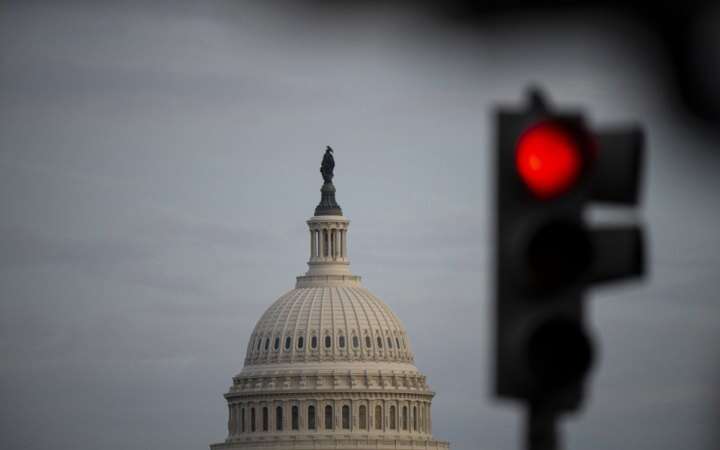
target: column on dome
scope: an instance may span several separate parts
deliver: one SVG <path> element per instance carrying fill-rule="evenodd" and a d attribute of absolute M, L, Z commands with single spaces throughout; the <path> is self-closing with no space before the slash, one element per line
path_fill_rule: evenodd
<path fill-rule="evenodd" d="M 432 433 L 432 417 L 431 408 L 431 404 L 429 401 L 428 406 L 428 411 L 427 409 L 428 417 L 428 422 L 427 424 L 428 428 L 427 432 L 430 433 Z"/>
<path fill-rule="evenodd" d="M 311 242 L 310 245 L 311 252 L 310 256 L 311 260 L 315 258 L 316 256 L 316 249 L 317 245 L 316 238 L 316 232 L 315 230 L 311 228 L 310 231 Z"/>
<path fill-rule="evenodd" d="M 331 227 L 327 227 L 327 238 L 328 242 L 327 249 L 327 258 L 331 260 L 332 259 L 333 245 L 332 239 L 333 237 L 333 231 Z"/>
<path fill-rule="evenodd" d="M 334 259 L 339 259 L 340 257 L 340 229 L 335 227 L 334 232 Z"/>
<path fill-rule="evenodd" d="M 338 259 L 343 259 L 344 257 L 343 251 L 342 248 L 342 242 L 343 230 L 342 228 L 338 228 Z"/>
<path fill-rule="evenodd" d="M 418 402 L 413 402 L 413 432 L 418 432 Z"/>
<path fill-rule="evenodd" d="M 325 229 L 321 227 L 319 228 L 318 229 L 319 245 L 318 252 L 319 250 L 319 255 L 318 255 L 320 259 L 324 258 L 325 252 Z"/>
<path fill-rule="evenodd" d="M 302 400 L 298 403 L 299 411 L 299 429 L 302 431 L 307 431 L 306 423 L 307 423 L 306 419 L 307 413 L 307 407 L 308 405 L 306 400 Z"/>
<path fill-rule="evenodd" d="M 343 259 L 347 258 L 347 229 L 343 229 L 342 231 L 341 229 L 341 252 Z"/>
<path fill-rule="evenodd" d="M 330 249 L 329 230 L 327 227 L 323 227 L 323 251 L 322 255 L 324 259 L 328 259 Z"/>
<path fill-rule="evenodd" d="M 245 431 L 242 421 L 243 421 L 243 409 L 244 405 L 242 403 L 238 403 L 236 412 L 235 429 L 236 434 L 239 434 Z"/>
<path fill-rule="evenodd" d="M 247 403 L 243 403 L 242 405 L 241 403 L 240 416 L 239 421 L 240 425 L 239 429 L 241 433 L 243 433 L 247 432 L 248 427 L 247 422 L 247 415 L 248 417 L 247 408 Z"/>

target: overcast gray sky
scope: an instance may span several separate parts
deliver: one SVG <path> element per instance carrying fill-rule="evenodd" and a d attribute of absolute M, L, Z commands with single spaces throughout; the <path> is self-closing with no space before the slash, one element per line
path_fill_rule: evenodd
<path fill-rule="evenodd" d="M 668 106 L 661 79 L 652 76 L 662 67 L 651 37 L 640 33 L 631 40 L 620 31 L 631 26 L 615 17 L 592 13 L 593 21 L 547 22 L 543 25 L 502 21 L 491 30 L 450 29 L 424 15 L 384 9 L 300 10 L 290 5 L 215 1 L 134 3 L 21 2 L 5 4 L 0 16 L 0 447 L 10 449 L 201 449 L 226 437 L 226 408 L 222 395 L 240 368 L 254 322 L 306 269 L 308 239 L 305 222 L 319 199 L 319 164 L 325 144 L 336 148 L 338 200 L 352 224 L 348 243 L 353 271 L 404 320 L 414 346 L 417 364 L 437 392 L 433 414 L 434 434 L 459 450 L 518 448 L 519 409 L 493 403 L 489 395 L 489 296 L 488 283 L 491 109 L 497 103 L 518 103 L 528 82 L 541 83 L 559 105 L 584 106 L 595 124 L 639 119 L 647 128 L 650 160 L 644 207 L 639 215 L 649 226 L 651 276 L 647 283 L 595 291 L 590 310 L 602 360 L 583 413 L 565 424 L 569 449 L 716 449 L 720 375 L 718 305 L 720 250 L 716 142 L 696 132 Z"/>

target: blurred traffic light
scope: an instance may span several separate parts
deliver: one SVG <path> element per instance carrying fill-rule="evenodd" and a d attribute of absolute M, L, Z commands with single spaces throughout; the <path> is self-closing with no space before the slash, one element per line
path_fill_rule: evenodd
<path fill-rule="evenodd" d="M 640 275 L 644 272 L 642 231 L 637 226 L 622 226 L 598 229 L 589 227 L 584 220 L 584 210 L 593 201 L 632 205 L 637 202 L 643 143 L 642 130 L 632 127 L 595 133 L 588 127 L 582 114 L 575 111 L 551 111 L 538 91 L 533 91 L 526 107 L 500 109 L 497 116 L 496 227 L 496 281 L 495 392 L 499 397 L 522 400 L 541 410 L 556 413 L 575 410 L 581 405 L 585 381 L 595 358 L 593 342 L 585 324 L 584 293 L 591 283 Z"/>

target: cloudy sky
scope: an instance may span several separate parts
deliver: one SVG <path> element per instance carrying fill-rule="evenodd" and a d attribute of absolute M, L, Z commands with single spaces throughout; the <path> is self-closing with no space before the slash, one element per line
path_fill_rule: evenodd
<path fill-rule="evenodd" d="M 595 125 L 640 120 L 647 128 L 650 156 L 642 211 L 628 216 L 648 224 L 651 266 L 647 282 L 594 290 L 589 310 L 603 361 L 594 375 L 585 410 L 564 424 L 569 449 L 715 449 L 720 412 L 719 235 L 717 140 L 698 131 L 669 105 L 660 55 L 650 34 L 625 34 L 632 25 L 614 16 L 594 13 L 539 22 L 504 19 L 483 30 L 447 26 L 424 14 L 386 9 L 299 9 L 290 3 L 221 2 L 7 3 L 0 13 L 0 447 L 11 449 L 201 449 L 226 437 L 226 408 L 222 395 L 241 366 L 254 321 L 306 270 L 308 239 L 305 222 L 319 199 L 319 164 L 325 144 L 336 148 L 338 201 L 352 222 L 349 243 L 352 270 L 399 315 L 408 329 L 419 366 L 437 392 L 433 410 L 434 434 L 459 450 L 518 448 L 521 413 L 514 405 L 494 403 L 489 394 L 489 256 L 491 112 L 496 103 L 517 104 L 530 81 L 544 86 L 557 104 L 584 107 Z"/>

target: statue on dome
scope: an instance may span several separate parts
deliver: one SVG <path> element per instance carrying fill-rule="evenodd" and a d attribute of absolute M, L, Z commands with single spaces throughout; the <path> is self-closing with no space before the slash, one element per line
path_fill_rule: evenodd
<path fill-rule="evenodd" d="M 320 170 L 321 174 L 325 183 L 330 183 L 332 182 L 334 167 L 335 165 L 333 155 L 333 149 L 329 146 L 327 146 L 322 162 Z"/>

